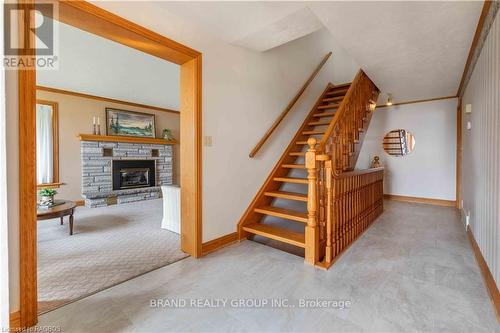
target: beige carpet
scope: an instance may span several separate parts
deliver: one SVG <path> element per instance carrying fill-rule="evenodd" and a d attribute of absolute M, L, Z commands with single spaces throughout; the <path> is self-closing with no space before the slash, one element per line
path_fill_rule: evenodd
<path fill-rule="evenodd" d="M 38 290 L 39 312 L 46 312 L 66 303 L 73 301 L 134 277 L 187 257 L 180 249 L 180 239 L 179 235 L 160 228 L 162 216 L 162 200 L 152 200 L 148 201 L 92 209 L 81 207 L 76 208 L 74 224 L 74 234 L 70 237 L 67 216 L 62 227 L 57 219 L 38 222 Z"/>

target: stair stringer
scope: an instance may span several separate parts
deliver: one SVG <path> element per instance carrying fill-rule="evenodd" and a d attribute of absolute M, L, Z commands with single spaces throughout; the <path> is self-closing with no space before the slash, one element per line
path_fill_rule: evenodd
<path fill-rule="evenodd" d="M 238 223 L 238 236 L 240 240 L 248 237 L 250 235 L 242 228 L 246 225 L 257 223 L 263 218 L 262 214 L 257 213 L 253 210 L 258 207 L 270 205 L 275 198 L 266 196 L 265 196 L 264 192 L 279 190 L 282 184 L 281 182 L 274 181 L 274 178 L 279 177 L 284 177 L 291 171 L 280 166 L 284 164 L 292 164 L 297 160 L 297 156 L 291 156 L 289 155 L 294 149 L 296 141 L 302 140 L 303 141 L 307 140 L 310 137 L 301 133 L 310 127 L 314 127 L 307 124 L 315 117 L 313 116 L 325 95 L 334 85 L 329 83 L 321 94 L 291 141 L 262 186 L 255 196 Z"/>

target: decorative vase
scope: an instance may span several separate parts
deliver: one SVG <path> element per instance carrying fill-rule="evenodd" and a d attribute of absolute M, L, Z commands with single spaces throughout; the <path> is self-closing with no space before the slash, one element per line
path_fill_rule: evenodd
<path fill-rule="evenodd" d="M 54 197 L 53 195 L 51 196 L 41 196 L 40 201 L 40 206 L 52 206 L 54 203 Z"/>

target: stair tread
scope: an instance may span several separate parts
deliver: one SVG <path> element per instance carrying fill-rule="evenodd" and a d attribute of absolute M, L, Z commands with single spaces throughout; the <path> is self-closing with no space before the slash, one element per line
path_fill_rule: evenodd
<path fill-rule="evenodd" d="M 321 105 L 317 107 L 318 110 L 333 109 L 338 108 L 340 104 L 339 103 L 335 103 L 333 104 Z"/>
<path fill-rule="evenodd" d="M 305 248 L 305 237 L 304 233 L 300 233 L 281 228 L 263 224 L 256 223 L 243 227 L 243 231 L 244 230 L 251 233 L 269 238 L 280 241 L 300 247 Z"/>
<path fill-rule="evenodd" d="M 323 130 L 309 130 L 307 131 L 303 131 L 302 134 L 309 135 L 323 134 L 326 132 Z"/>
<path fill-rule="evenodd" d="M 313 126 L 329 125 L 331 121 L 311 121 L 313 122 L 309 122 L 308 125 Z"/>
<path fill-rule="evenodd" d="M 308 184 L 308 180 L 306 178 L 288 177 L 275 177 L 274 179 L 275 181 L 292 183 L 303 184 Z"/>
<path fill-rule="evenodd" d="M 288 155 L 293 156 L 305 156 L 305 152 L 292 152 Z"/>
<path fill-rule="evenodd" d="M 320 113 L 316 113 L 312 115 L 315 117 L 331 117 L 329 116 L 333 117 L 335 114 L 335 112 L 322 112 Z"/>
<path fill-rule="evenodd" d="M 338 96 L 326 98 L 323 99 L 322 102 L 339 101 L 341 101 L 344 97 L 344 95 L 340 95 L 342 96 Z"/>
<path fill-rule="evenodd" d="M 334 90 L 330 91 L 325 94 L 325 97 L 336 96 L 345 96 L 348 90 L 348 88 L 344 88 L 346 89 L 342 89 Z"/>
<path fill-rule="evenodd" d="M 334 85 L 332 89 L 342 89 L 346 87 L 348 88 L 351 84 L 351 82 L 347 82 L 349 83 L 344 83 L 336 85 Z"/>
<path fill-rule="evenodd" d="M 257 207 L 259 208 L 254 209 L 255 212 L 268 215 L 287 219 L 300 222 L 307 223 L 307 213 L 297 211 L 289 209 L 277 207 L 269 206 Z"/>
<path fill-rule="evenodd" d="M 305 169 L 305 164 L 284 164 L 280 167 L 287 168 L 304 169 Z"/>
<path fill-rule="evenodd" d="M 347 91 L 350 87 L 351 83 L 346 83 L 344 84 L 343 84 L 331 87 L 328 91 L 327 93 L 333 93 L 343 91 L 347 92 Z"/>
<path fill-rule="evenodd" d="M 302 201 L 306 202 L 307 200 L 307 195 L 305 194 L 298 193 L 294 192 L 282 191 L 269 191 L 265 192 L 266 197 L 267 196 L 292 200 L 298 201 Z"/>

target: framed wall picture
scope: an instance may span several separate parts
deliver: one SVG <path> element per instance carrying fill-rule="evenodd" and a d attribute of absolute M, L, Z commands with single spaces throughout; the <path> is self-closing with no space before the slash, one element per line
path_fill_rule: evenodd
<path fill-rule="evenodd" d="M 106 108 L 106 134 L 110 136 L 127 136 L 142 137 L 155 138 L 155 116 L 152 114 L 123 110 L 111 108 Z"/>

